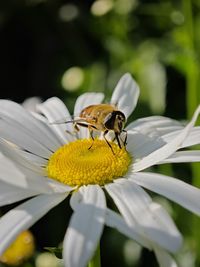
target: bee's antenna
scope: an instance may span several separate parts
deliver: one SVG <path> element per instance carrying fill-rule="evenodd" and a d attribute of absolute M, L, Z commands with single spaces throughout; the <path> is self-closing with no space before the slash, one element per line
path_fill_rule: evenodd
<path fill-rule="evenodd" d="M 61 121 L 49 122 L 50 125 L 57 124 L 64 124 L 71 123 L 75 122 L 72 120 L 70 121 Z"/>

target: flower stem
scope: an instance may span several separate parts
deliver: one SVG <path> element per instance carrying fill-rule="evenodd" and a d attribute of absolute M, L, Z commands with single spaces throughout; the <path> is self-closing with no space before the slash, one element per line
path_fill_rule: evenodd
<path fill-rule="evenodd" d="M 200 102 L 200 98 L 199 81 L 200 81 L 199 76 L 199 64 L 196 58 L 194 29 L 194 25 L 192 7 L 192 0 L 183 0 L 183 10 L 185 17 L 185 33 L 187 37 L 187 43 L 188 47 L 187 48 L 189 52 L 188 63 L 188 67 L 186 73 L 186 90 L 187 95 L 186 99 L 187 111 L 188 119 L 190 119 L 194 111 Z M 200 263 L 200 255 L 198 249 L 200 245 L 200 233 L 199 231 L 200 227 L 200 223 L 199 219 L 195 215 L 193 226 L 193 236 L 196 241 L 196 258 L 198 263 Z M 192 164 L 193 184 L 195 186 L 200 187 L 200 167 L 196 163 Z"/>
<path fill-rule="evenodd" d="M 187 95 L 186 100 L 188 119 L 190 119 L 191 118 L 194 111 L 198 105 L 200 100 L 200 94 L 198 93 L 199 89 L 198 87 L 199 73 L 199 68 L 197 60 L 195 48 L 194 31 L 194 25 L 193 18 L 192 5 L 191 0 L 183 0 L 183 10 L 185 18 L 185 31 L 187 43 L 185 48 L 186 50 L 188 62 L 187 61 L 186 82 L 187 89 L 186 93 Z"/>
<path fill-rule="evenodd" d="M 101 267 L 101 263 L 100 250 L 100 245 L 98 245 L 95 253 L 93 256 L 93 257 L 90 261 L 88 265 L 88 267 Z"/>

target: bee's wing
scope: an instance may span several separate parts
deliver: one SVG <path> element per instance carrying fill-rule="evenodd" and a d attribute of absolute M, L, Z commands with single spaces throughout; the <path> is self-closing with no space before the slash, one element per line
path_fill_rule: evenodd
<path fill-rule="evenodd" d="M 118 108 L 120 110 L 125 114 L 126 118 L 132 113 L 136 106 L 138 99 L 140 90 L 138 85 L 129 73 L 125 73 L 127 74 L 123 75 L 117 84 L 112 95 L 111 99 L 111 103 L 112 105 L 116 105 Z"/>
<path fill-rule="evenodd" d="M 104 94 L 102 93 L 93 93 L 89 92 L 91 93 L 85 93 L 79 96 L 76 101 L 74 108 L 74 114 L 79 114 L 80 116 L 81 111 L 88 106 L 93 105 L 100 104 L 102 101 L 104 97 Z"/>
<path fill-rule="evenodd" d="M 74 109 L 74 114 L 79 114 L 80 116 L 81 111 L 88 106 L 93 105 L 100 104 L 102 101 L 104 97 L 104 94 L 102 93 L 93 93 L 89 92 L 91 93 L 85 93 L 78 97 L 75 104 Z M 81 127 L 80 126 L 79 137 L 80 138 L 85 138 L 89 137 L 89 132 L 87 128 Z"/>

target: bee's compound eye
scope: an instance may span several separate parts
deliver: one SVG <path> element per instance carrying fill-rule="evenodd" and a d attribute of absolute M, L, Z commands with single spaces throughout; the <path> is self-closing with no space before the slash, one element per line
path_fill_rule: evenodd
<path fill-rule="evenodd" d="M 115 120 L 116 116 L 112 113 L 109 113 L 106 117 L 104 121 L 104 124 L 107 129 L 114 129 Z"/>

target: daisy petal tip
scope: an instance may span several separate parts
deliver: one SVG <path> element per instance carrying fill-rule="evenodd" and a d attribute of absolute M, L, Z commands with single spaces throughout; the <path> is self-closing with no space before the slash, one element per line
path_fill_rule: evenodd
<path fill-rule="evenodd" d="M 133 80 L 132 75 L 128 72 L 127 72 L 120 78 L 123 79 L 129 79 Z"/>
<path fill-rule="evenodd" d="M 139 94 L 139 86 L 131 74 L 127 72 L 127 73 L 124 74 L 120 80 L 122 80 L 124 82 L 129 82 L 132 84 L 130 84 L 134 90 L 137 90 Z"/>

